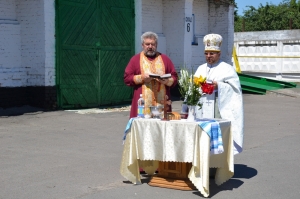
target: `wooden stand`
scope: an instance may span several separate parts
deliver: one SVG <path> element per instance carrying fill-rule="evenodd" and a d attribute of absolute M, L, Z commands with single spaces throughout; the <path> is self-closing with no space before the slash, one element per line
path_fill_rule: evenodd
<path fill-rule="evenodd" d="M 188 178 L 188 175 L 192 165 L 191 163 L 173 162 L 159 162 L 159 170 L 158 168 L 159 173 L 151 178 L 149 185 L 154 186 L 168 188 L 183 190 L 194 190 L 196 189 L 192 183 Z"/>

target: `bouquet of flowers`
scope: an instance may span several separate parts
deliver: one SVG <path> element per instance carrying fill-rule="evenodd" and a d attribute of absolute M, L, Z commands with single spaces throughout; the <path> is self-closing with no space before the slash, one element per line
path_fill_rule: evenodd
<path fill-rule="evenodd" d="M 199 100 L 203 93 L 202 86 L 202 84 L 204 84 L 206 79 L 201 76 L 200 77 L 196 77 L 192 74 L 189 74 L 188 70 L 185 68 L 184 68 L 180 70 L 180 76 L 178 81 L 179 85 L 179 91 L 182 97 L 184 102 L 182 103 L 189 105 L 194 106 L 198 105 L 201 109 L 202 105 Z"/>

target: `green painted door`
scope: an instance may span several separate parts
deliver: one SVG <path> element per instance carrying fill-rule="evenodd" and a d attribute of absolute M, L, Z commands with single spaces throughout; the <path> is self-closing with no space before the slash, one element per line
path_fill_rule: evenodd
<path fill-rule="evenodd" d="M 121 104 L 130 102 L 132 97 L 132 89 L 126 86 L 123 81 L 123 76 L 124 70 L 129 60 L 134 53 L 134 5 L 133 0 L 56 0 L 56 15 L 57 63 L 57 73 L 58 103 L 60 108 L 74 108 L 97 107 L 103 105 Z"/>

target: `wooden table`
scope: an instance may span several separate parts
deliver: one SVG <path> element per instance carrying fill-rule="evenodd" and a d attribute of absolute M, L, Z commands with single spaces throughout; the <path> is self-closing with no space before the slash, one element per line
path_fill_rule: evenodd
<path fill-rule="evenodd" d="M 121 175 L 134 184 L 140 184 L 141 180 L 139 172 L 139 168 L 143 168 L 148 174 L 154 174 L 156 169 L 159 167 L 159 162 L 170 165 L 163 170 L 159 171 L 159 175 L 153 177 L 150 183 L 154 186 L 159 186 L 166 187 L 164 181 L 170 182 L 175 180 L 168 179 L 171 175 L 179 182 L 185 181 L 185 185 L 179 187 L 189 187 L 185 190 L 196 188 L 206 197 L 209 196 L 209 167 L 217 168 L 215 179 L 216 184 L 219 185 L 230 179 L 234 175 L 233 141 L 231 131 L 231 125 L 229 121 L 223 120 L 218 120 L 221 128 L 224 149 L 223 153 L 215 155 L 210 155 L 210 138 L 196 122 L 190 122 L 174 120 L 170 121 L 164 121 L 153 119 L 134 119 L 127 134 L 124 146 L 120 170 Z M 180 179 L 180 175 L 184 177 L 188 172 L 188 179 Z M 172 187 L 167 188 L 178 188 L 178 184 Z M 171 169 L 167 168 L 171 165 Z M 182 174 L 183 170 L 186 174 Z M 185 169 L 183 166 L 185 162 Z M 171 182 L 172 186 L 175 184 Z M 157 178 L 161 178 L 159 181 Z"/>

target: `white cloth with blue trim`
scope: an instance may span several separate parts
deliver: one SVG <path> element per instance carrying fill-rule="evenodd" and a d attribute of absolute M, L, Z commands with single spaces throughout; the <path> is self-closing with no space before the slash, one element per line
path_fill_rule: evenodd
<path fill-rule="evenodd" d="M 219 123 L 217 121 L 209 119 L 199 119 L 196 121 L 201 128 L 207 133 L 210 138 L 210 153 L 213 154 L 218 154 L 223 153 L 224 150 L 223 146 L 222 135 Z M 126 136 L 132 124 L 132 123 L 135 118 L 131 118 L 128 122 L 125 129 L 123 137 L 123 145 L 126 138 Z"/>
<path fill-rule="evenodd" d="M 168 162 L 187 162 L 192 163 L 192 167 L 189 173 L 188 177 L 195 186 L 205 197 L 209 196 L 209 168 L 217 168 L 215 178 L 215 182 L 218 186 L 227 181 L 233 176 L 234 172 L 233 143 L 230 120 L 214 119 L 216 122 L 210 119 L 193 122 L 188 122 L 181 120 L 164 121 L 152 119 L 144 119 L 134 118 L 128 122 L 124 134 L 124 146 L 120 170 L 121 175 L 134 184 L 141 184 L 141 177 L 139 173 L 139 168 L 141 168 L 149 174 L 153 174 L 158 167 L 159 161 Z M 220 153 L 219 146 L 223 143 L 224 152 Z M 218 123 L 221 129 L 221 134 L 218 135 L 218 128 Z M 220 140 L 212 143 L 211 140 Z M 216 153 L 221 154 L 214 155 Z"/>
<path fill-rule="evenodd" d="M 210 153 L 213 154 L 219 154 L 224 152 L 222 137 L 222 135 L 219 123 L 217 121 L 209 119 L 199 119 L 196 121 L 203 130 L 204 131 L 209 135 L 210 139 Z"/>

